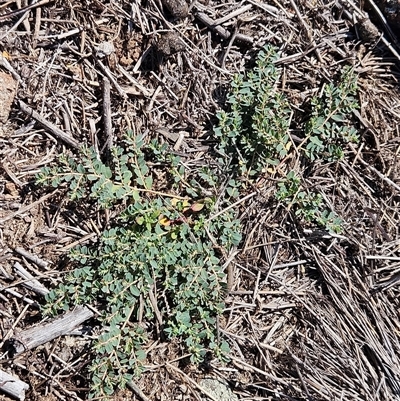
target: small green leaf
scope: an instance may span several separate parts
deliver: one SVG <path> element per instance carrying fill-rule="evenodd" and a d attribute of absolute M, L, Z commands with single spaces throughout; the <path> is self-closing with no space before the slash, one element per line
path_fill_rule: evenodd
<path fill-rule="evenodd" d="M 153 180 L 151 176 L 147 176 L 149 177 L 146 177 L 144 181 L 144 185 L 146 189 L 151 189 L 151 188 L 153 184 Z"/>
<path fill-rule="evenodd" d="M 136 297 L 138 297 L 140 295 L 140 291 L 139 290 L 136 286 L 132 285 L 131 284 L 130 289 L 131 294 L 135 296 Z"/>

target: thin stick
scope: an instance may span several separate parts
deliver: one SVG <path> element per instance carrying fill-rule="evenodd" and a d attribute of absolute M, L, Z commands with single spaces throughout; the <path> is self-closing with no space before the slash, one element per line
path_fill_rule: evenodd
<path fill-rule="evenodd" d="M 214 20 L 214 25 L 219 25 L 231 19 L 244 13 L 252 8 L 252 5 L 249 4 L 242 7 L 216 20 Z"/>
<path fill-rule="evenodd" d="M 29 273 L 20 263 L 16 262 L 15 261 L 14 267 L 17 273 L 23 280 L 22 285 L 36 293 L 44 297 L 45 296 L 49 293 L 49 290 Z"/>
<path fill-rule="evenodd" d="M 30 261 L 34 263 L 38 266 L 43 268 L 47 270 L 49 269 L 49 263 L 41 259 L 35 255 L 27 251 L 20 247 L 16 247 L 15 249 L 15 253 L 16 252 L 24 257 Z"/>
<path fill-rule="evenodd" d="M 78 240 L 71 243 L 59 249 L 58 250 L 58 251 L 63 252 L 65 252 L 72 248 L 73 248 L 78 245 L 85 242 L 86 241 L 97 236 L 97 233 L 93 232 L 83 236 L 83 237 Z"/>
<path fill-rule="evenodd" d="M 34 8 L 39 7 L 46 4 L 51 2 L 53 0 L 43 0 L 39 2 L 34 4 L 29 5 L 21 9 L 10 12 L 6 14 L 0 16 L 0 21 L 8 20 L 13 17 L 20 14 L 24 13 Z"/>
<path fill-rule="evenodd" d="M 236 27 L 235 30 L 231 37 L 231 38 L 227 47 L 224 54 L 221 64 L 222 67 L 225 68 L 225 63 L 230 50 L 235 40 L 238 33 L 238 31 Z"/>
<path fill-rule="evenodd" d="M 41 9 L 40 7 L 35 10 L 35 22 L 33 36 L 32 38 L 34 42 L 35 41 L 38 39 L 41 25 Z"/>
<path fill-rule="evenodd" d="M 205 395 L 213 401 L 219 401 L 219 399 L 215 397 L 201 386 L 187 375 L 183 371 L 167 362 L 166 365 L 166 366 L 170 368 L 176 372 L 181 375 L 191 384 L 199 390 Z"/>
<path fill-rule="evenodd" d="M 25 85 L 20 76 L 15 70 L 7 59 L 8 58 L 4 57 L 0 52 L 0 66 L 4 67 L 7 70 L 12 74 L 13 78 L 17 81 L 24 87 Z"/>
<path fill-rule="evenodd" d="M 311 29 L 309 27 L 302 16 L 294 0 L 290 0 L 290 2 L 292 6 L 295 11 L 298 18 L 301 24 L 306 31 L 309 40 L 312 46 L 315 47 L 315 52 L 319 61 L 322 63 L 323 61 L 319 51 L 316 45 L 316 43 L 312 35 Z"/>
<path fill-rule="evenodd" d="M 14 25 L 7 31 L 1 36 L 0 35 L 0 40 L 2 40 L 6 37 L 12 32 L 15 31 L 22 22 L 27 22 L 27 20 L 26 19 L 29 13 L 29 11 L 26 11 Z"/>
<path fill-rule="evenodd" d="M 11 288 L 3 287 L 5 286 L 0 285 L 0 292 L 4 291 L 13 296 L 17 298 L 22 300 L 22 301 L 27 303 L 29 305 L 33 306 L 37 306 L 37 303 L 33 300 L 27 297 L 15 290 Z"/>
<path fill-rule="evenodd" d="M 27 383 L 20 380 L 16 377 L 9 374 L 2 370 L 0 370 L 0 387 L 2 391 L 11 396 L 21 401 L 25 399 L 25 390 L 29 390 L 29 386 Z"/>
<path fill-rule="evenodd" d="M 131 390 L 135 392 L 138 397 L 142 399 L 142 401 L 150 401 L 140 389 L 136 384 L 131 381 L 126 384 Z"/>
<path fill-rule="evenodd" d="M 110 70 L 103 64 L 101 60 L 97 60 L 97 62 L 101 69 L 104 73 L 109 79 L 119 94 L 119 95 L 125 99 L 127 96 L 125 92 L 121 87 L 113 76 Z"/>
<path fill-rule="evenodd" d="M 19 102 L 19 106 L 22 111 L 28 115 L 29 115 L 52 134 L 63 141 L 67 144 L 75 148 L 79 149 L 79 142 L 65 133 L 56 126 L 48 121 L 38 113 L 29 106 L 20 100 Z"/>
<path fill-rule="evenodd" d="M 373 0 L 367 0 L 370 5 L 374 10 L 374 11 L 380 20 L 385 29 L 387 33 L 390 37 L 393 42 L 397 45 L 398 44 L 397 39 L 392 30 L 387 22 L 385 17 L 381 11 L 378 7 Z"/>
<path fill-rule="evenodd" d="M 206 220 L 207 223 L 221 215 L 231 209 L 242 203 L 248 199 L 249 199 L 257 194 L 259 192 L 252 192 L 229 206 L 221 211 L 215 214 Z"/>
<path fill-rule="evenodd" d="M 273 6 L 262 3 L 258 1 L 251 0 L 247 0 L 249 3 L 267 12 L 275 18 L 278 18 L 279 14 L 281 13 L 279 9 Z"/>
<path fill-rule="evenodd" d="M 262 375 L 270 380 L 274 381 L 281 384 L 285 385 L 289 384 L 284 380 L 282 379 L 257 368 L 241 359 L 234 356 L 230 356 L 230 358 L 238 364 L 245 368 L 247 368 L 253 371 Z M 293 388 L 297 391 L 299 391 L 299 388 L 293 385 Z"/>
<path fill-rule="evenodd" d="M 224 39 L 228 39 L 231 35 L 231 33 L 226 29 L 221 26 L 215 24 L 215 21 L 205 14 L 206 13 L 200 12 L 196 12 L 195 17 L 212 30 L 214 31 L 220 36 Z M 253 38 L 243 34 L 237 34 L 235 39 L 244 42 L 252 43 L 253 42 Z"/>
<path fill-rule="evenodd" d="M 365 259 L 370 260 L 383 260 L 396 261 L 400 261 L 400 257 L 394 257 L 378 255 L 367 255 L 366 254 Z"/>
<path fill-rule="evenodd" d="M 381 173 L 375 168 L 371 166 L 366 162 L 360 158 L 358 160 L 365 166 L 378 176 L 381 179 L 394 188 L 398 191 L 400 192 L 400 186 L 396 184 L 391 180 L 387 177 L 385 176 Z"/>
<path fill-rule="evenodd" d="M 58 191 L 55 191 L 42 197 L 38 200 L 28 205 L 22 207 L 15 212 L 5 217 L 0 219 L 0 224 L 1 224 L 17 216 L 18 215 L 26 212 L 43 202 L 55 194 Z"/>
<path fill-rule="evenodd" d="M 373 1 L 368 0 L 370 4 L 374 9 L 378 16 L 388 33 L 392 38 L 396 45 L 398 45 L 398 41 L 395 38 L 392 32 L 383 15 L 379 9 Z M 368 15 L 364 12 L 351 0 L 347 0 L 347 2 L 356 12 L 358 14 L 357 17 L 361 19 L 368 17 Z M 396 51 L 388 40 L 383 36 L 379 39 L 384 43 L 396 58 L 400 61 L 400 56 L 397 51 Z M 347 18 L 353 21 L 350 14 Z"/>
<path fill-rule="evenodd" d="M 111 116 L 111 109 L 110 86 L 110 81 L 107 77 L 103 77 L 103 116 L 104 132 L 106 140 L 104 145 L 103 150 L 105 149 L 109 150 L 113 145 L 112 123 Z"/>
<path fill-rule="evenodd" d="M 5 160 L 2 165 L 3 169 L 14 183 L 16 185 L 20 188 L 24 187 L 24 183 L 19 180 L 14 173 L 9 167 L 7 162 Z"/>
<path fill-rule="evenodd" d="M 12 337 L 10 343 L 10 352 L 14 355 L 22 354 L 24 351 L 32 349 L 44 344 L 60 336 L 65 335 L 80 325 L 87 320 L 94 316 L 94 314 L 88 307 L 79 305 L 73 310 L 67 312 L 53 321 L 45 324 L 32 327 L 17 334 Z"/>
<path fill-rule="evenodd" d="M 223 266 L 224 267 L 222 268 L 227 270 L 227 287 L 228 293 L 230 293 L 233 287 L 234 283 L 234 268 L 232 264 L 232 262 L 235 258 L 239 251 L 235 250 L 228 255 L 228 257 Z"/>
<path fill-rule="evenodd" d="M 154 286 L 148 291 L 148 295 L 158 322 L 161 328 L 163 325 L 163 321 L 161 313 L 158 307 L 156 299 L 153 292 L 154 290 Z"/>

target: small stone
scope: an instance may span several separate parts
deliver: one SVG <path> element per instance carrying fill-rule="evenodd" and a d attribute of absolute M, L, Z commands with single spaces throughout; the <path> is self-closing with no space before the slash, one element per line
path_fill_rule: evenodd
<path fill-rule="evenodd" d="M 113 43 L 105 41 L 105 42 L 100 43 L 96 49 L 96 56 L 100 58 L 103 58 L 110 55 L 115 52 L 115 48 Z"/>
<path fill-rule="evenodd" d="M 11 195 L 11 197 L 16 198 L 19 196 L 19 193 L 17 189 L 15 184 L 12 182 L 7 182 L 5 185 L 5 189 L 7 193 Z"/>
<path fill-rule="evenodd" d="M 202 387 L 216 399 L 223 401 L 238 401 L 237 395 L 232 392 L 227 383 L 220 379 L 206 378 L 200 381 L 200 386 Z M 207 397 L 201 399 L 204 401 L 211 401 Z"/>
<path fill-rule="evenodd" d="M 188 392 L 188 387 L 186 385 L 182 384 L 178 386 L 180 387 L 179 388 L 182 393 L 185 394 Z"/>

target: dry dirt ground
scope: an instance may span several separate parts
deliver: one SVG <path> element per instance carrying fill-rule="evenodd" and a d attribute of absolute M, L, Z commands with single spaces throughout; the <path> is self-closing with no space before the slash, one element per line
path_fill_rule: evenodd
<path fill-rule="evenodd" d="M 293 110 L 301 110 L 304 101 L 336 76 L 341 65 L 352 65 L 358 76 L 360 110 L 354 114 L 361 138 L 358 144 L 347 147 L 343 161 L 328 164 L 316 163 L 307 174 L 307 184 L 326 198 L 345 221 L 343 234 L 335 236 L 296 225 L 291 213 L 274 208 L 273 183 L 279 176 L 261 176 L 254 186 L 259 193 L 238 206 L 245 236 L 233 262 L 234 282 L 219 329 L 233 350 L 227 365 L 213 359 L 205 369 L 174 361 L 181 356 L 179 344 L 164 343 L 156 339 L 149 346 L 148 369 L 136 383 L 142 393 L 127 390 L 116 395 L 114 400 L 198 400 L 204 397 L 201 379 L 206 376 L 223 379 L 240 400 L 400 400 L 400 330 L 398 285 L 400 260 L 399 213 L 400 189 L 398 59 L 395 37 L 390 36 L 372 6 L 368 9 L 376 28 L 364 21 L 368 14 L 353 1 L 300 0 L 195 1 L 187 4 L 180 0 L 118 1 L 18 1 L 0 1 L 0 33 L 1 71 L 19 81 L 9 117 L 7 99 L 2 101 L 0 137 L 0 340 L 2 346 L 18 332 L 41 323 L 39 306 L 42 298 L 22 285 L 25 280 L 15 270 L 18 262 L 48 288 L 56 284 L 67 267 L 66 254 L 77 242 L 93 242 L 105 224 L 100 215 L 83 216 L 68 206 L 63 191 L 35 187 L 34 176 L 41 167 L 55 162 L 59 154 L 75 152 L 74 144 L 85 143 L 101 148 L 108 142 L 116 142 L 124 130 L 131 129 L 175 146 L 186 160 L 200 163 L 213 145 L 209 133 L 233 73 L 244 71 L 260 48 L 267 42 L 280 48 L 282 76 L 279 88 L 289 97 Z M 82 400 L 87 398 L 90 347 L 85 339 L 62 337 L 12 359 L 4 348 L 0 358 L 0 369 L 15 375 L 29 384 L 26 400 Z M 40 125 L 24 108 L 24 103 L 44 118 L 46 126 Z M 40 265 L 20 254 L 19 247 L 48 263 Z M 76 141 L 72 144 L 56 134 L 48 122 Z M 300 161 L 293 158 L 283 170 L 302 169 Z M 111 83 L 110 103 L 105 97 L 105 76 Z M 299 122 L 294 112 L 290 131 L 294 136 Z M 111 112 L 111 125 L 104 124 L 106 113 Z"/>

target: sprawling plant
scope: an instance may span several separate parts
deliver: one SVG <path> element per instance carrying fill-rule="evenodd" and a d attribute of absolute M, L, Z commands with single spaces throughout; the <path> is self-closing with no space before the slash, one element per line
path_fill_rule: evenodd
<path fill-rule="evenodd" d="M 274 64 L 278 57 L 276 49 L 271 46 L 266 46 L 258 55 L 254 69 L 246 74 L 239 74 L 234 77 L 227 100 L 229 111 L 220 111 L 217 115 L 219 123 L 215 130 L 215 134 L 220 141 L 219 151 L 231 165 L 238 169 L 240 174 L 252 176 L 270 165 L 276 165 L 287 153 L 289 145 L 289 131 L 291 110 L 287 99 L 278 91 L 278 84 L 280 76 L 280 70 Z"/>
<path fill-rule="evenodd" d="M 330 161 L 342 159 L 344 155 L 343 147 L 349 142 L 357 143 L 359 139 L 358 133 L 352 122 L 352 112 L 360 107 L 355 97 L 357 92 L 356 77 L 353 70 L 349 67 L 344 67 L 338 84 L 330 83 L 324 86 L 319 95 L 312 98 L 311 103 L 312 110 L 311 115 L 306 124 L 305 129 L 305 133 L 307 140 L 305 151 L 306 155 L 312 160 L 320 158 Z"/>
<path fill-rule="evenodd" d="M 213 204 L 212 198 L 193 199 L 165 194 L 152 190 L 153 180 L 148 164 L 149 160 L 162 154 L 155 145 L 145 146 L 142 138 L 127 134 L 123 145 L 112 149 L 112 160 L 109 167 L 102 162 L 93 148 L 84 148 L 78 162 L 73 158 L 63 158 L 59 167 L 43 169 L 37 178 L 38 182 L 55 186 L 67 186 L 71 200 L 91 199 L 100 208 L 111 208 L 125 203 L 125 208 L 110 228 L 104 231 L 96 246 L 80 246 L 73 249 L 70 256 L 75 265 L 61 284 L 47 295 L 47 312 L 57 312 L 78 304 L 91 304 L 101 311 L 100 321 L 104 330 L 94 344 L 96 354 L 91 365 L 92 379 L 92 396 L 103 397 L 112 394 L 115 388 L 123 386 L 141 371 L 145 357 L 146 327 L 153 325 L 156 318 L 167 336 L 181 338 L 193 361 L 200 361 L 208 350 L 212 350 L 220 357 L 229 350 L 225 342 L 216 340 L 216 319 L 223 309 L 223 302 L 226 286 L 226 276 L 220 264 L 220 247 L 227 248 L 240 242 L 238 223 L 228 212 L 215 219 L 207 219 Z M 163 166 L 176 177 L 182 177 L 178 159 L 171 160 Z"/>
<path fill-rule="evenodd" d="M 227 343 L 219 340 L 216 331 L 216 319 L 223 309 L 226 276 L 220 262 L 221 254 L 241 241 L 239 224 L 231 211 L 210 216 L 216 201 L 208 195 L 218 188 L 224 188 L 218 199 L 228 207 L 230 199 L 239 196 L 247 179 L 266 173 L 283 161 L 291 150 L 289 131 L 292 112 L 288 100 L 279 90 L 280 71 L 275 65 L 279 53 L 273 46 L 267 46 L 259 53 L 252 71 L 234 77 L 227 99 L 228 109 L 217 113 L 218 123 L 214 130 L 218 143 L 216 151 L 221 155 L 220 167 L 227 174 L 223 182 L 215 168 L 204 167 L 188 175 L 183 164 L 163 146 L 154 141 L 146 144 L 142 137 L 127 133 L 121 145 L 112 148 L 108 163 L 103 162 L 94 148 L 83 148 L 78 157 L 61 157 L 57 167 L 45 167 L 37 177 L 37 183 L 67 188 L 70 200 L 80 205 L 89 200 L 97 209 L 116 208 L 122 211 L 101 235 L 96 246 L 78 246 L 69 255 L 75 266 L 48 296 L 45 311 L 52 314 L 79 304 L 92 304 L 102 313 L 99 319 L 103 331 L 94 343 L 95 354 L 91 365 L 92 381 L 91 396 L 103 398 L 111 395 L 116 387 L 123 387 L 142 370 L 148 335 L 156 323 L 169 338 L 179 337 L 194 361 L 200 361 L 209 349 L 220 357 L 228 352 Z M 345 143 L 359 139 L 351 122 L 351 112 L 356 106 L 356 78 L 351 68 L 344 68 L 340 82 L 325 85 L 317 96 L 310 100 L 311 112 L 304 127 L 302 148 L 297 148 L 312 161 L 317 158 L 336 160 L 342 157 Z M 339 232 L 341 223 L 339 217 L 325 206 L 322 195 L 305 189 L 298 174 L 291 172 L 277 183 L 276 196 L 280 206 L 290 207 L 301 220 Z M 162 185 L 154 178 L 161 175 L 164 179 Z"/>
<path fill-rule="evenodd" d="M 280 70 L 274 65 L 279 56 L 276 48 L 267 45 L 258 55 L 254 68 L 245 74 L 235 76 L 227 97 L 228 109 L 217 113 L 218 124 L 214 131 L 219 141 L 219 153 L 223 156 L 222 161 L 233 178 L 228 187 L 232 194 L 239 195 L 238 177 L 249 178 L 273 170 L 273 166 L 280 164 L 292 149 L 289 135 L 290 119 L 292 112 L 287 98 L 279 92 Z M 359 107 L 355 97 L 357 92 L 356 76 L 350 67 L 343 67 L 338 83 L 329 83 L 322 86 L 318 96 L 314 96 L 309 103 L 310 114 L 304 118 L 306 122 L 300 135 L 305 139 L 296 151 L 313 161 L 317 159 L 335 161 L 344 157 L 344 148 L 347 142 L 358 142 L 357 132 L 352 122 L 352 112 Z M 328 210 L 321 194 L 305 190 L 300 176 L 292 172 L 278 182 L 276 197 L 285 207 L 289 205 L 300 220 L 326 228 L 337 233 L 341 230 L 341 220 L 334 211 Z"/>
<path fill-rule="evenodd" d="M 322 195 L 313 191 L 305 190 L 302 186 L 300 177 L 293 171 L 290 171 L 283 179 L 279 181 L 277 185 L 278 187 L 275 196 L 280 202 L 290 208 L 300 220 L 323 227 L 332 233 L 339 233 L 343 222 L 335 212 L 327 209 L 323 199 Z"/>

